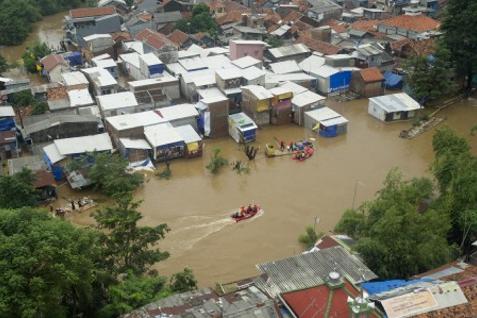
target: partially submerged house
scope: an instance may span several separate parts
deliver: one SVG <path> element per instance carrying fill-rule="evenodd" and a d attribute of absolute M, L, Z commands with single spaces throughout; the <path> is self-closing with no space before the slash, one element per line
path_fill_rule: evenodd
<path fill-rule="evenodd" d="M 0 131 L 0 161 L 6 160 L 7 159 L 14 158 L 18 157 L 20 149 L 18 143 L 16 133 L 16 131 L 12 130 L 8 130 L 10 131 Z"/>
<path fill-rule="evenodd" d="M 324 65 L 316 69 L 312 70 L 310 74 L 317 79 L 317 88 L 318 92 L 326 95 L 333 93 L 338 93 L 343 91 L 347 91 L 350 85 L 352 76 L 352 72 L 350 69 L 342 68 L 336 68 L 326 65 Z"/>
<path fill-rule="evenodd" d="M 195 105 L 199 113 L 198 122 L 198 130 L 205 136 L 215 138 L 228 136 L 229 99 L 223 95 L 216 94 L 218 95 L 203 98 Z"/>
<path fill-rule="evenodd" d="M 195 129 L 190 125 L 184 125 L 182 126 L 176 126 L 176 130 L 183 139 L 185 144 L 185 152 L 184 156 L 188 158 L 197 157 L 202 156 L 202 152 L 203 146 L 202 139 Z"/>
<path fill-rule="evenodd" d="M 237 113 L 228 116 L 229 124 L 229 135 L 238 143 L 247 143 L 255 141 L 256 137 L 256 131 L 258 127 L 253 120 L 244 113 Z"/>
<path fill-rule="evenodd" d="M 283 124 L 287 124 L 292 122 L 292 105 L 293 91 L 287 87 L 283 86 L 279 86 L 270 89 L 269 91 L 273 96 L 271 106 L 271 111 L 270 120 L 272 124 L 277 125 Z"/>
<path fill-rule="evenodd" d="M 305 113 L 305 117 L 304 124 L 305 128 L 315 131 L 317 131 L 320 136 L 325 137 L 334 137 L 347 133 L 347 128 L 348 120 L 344 117 L 330 108 L 326 107 L 322 107 L 314 110 L 309 111 Z"/>
<path fill-rule="evenodd" d="M 166 161 L 183 157 L 185 153 L 185 145 L 183 137 L 178 132 L 170 123 L 163 123 L 157 125 L 145 127 L 144 130 L 144 134 L 146 139 L 152 148 L 152 157 L 154 161 Z"/>
<path fill-rule="evenodd" d="M 380 96 L 384 94 L 384 77 L 378 68 L 374 67 L 370 68 L 362 69 L 360 71 L 354 72 L 352 76 L 351 85 L 350 89 L 361 96 L 369 98 L 369 97 Z"/>
<path fill-rule="evenodd" d="M 134 163 L 139 162 L 143 162 L 147 160 L 151 157 L 152 153 L 152 148 L 150 144 L 144 139 L 119 138 L 118 149 L 123 157 L 125 157 L 129 162 Z"/>
<path fill-rule="evenodd" d="M 420 104 L 408 95 L 405 93 L 399 93 L 395 94 L 387 95 L 375 97 L 369 99 L 368 113 L 372 116 L 382 121 L 387 122 L 401 120 L 405 120 L 410 119 L 416 116 L 417 111 L 422 108 Z"/>
<path fill-rule="evenodd" d="M 274 98 L 274 95 L 268 90 L 262 86 L 254 85 L 250 85 L 246 86 L 242 86 L 242 102 L 241 106 L 244 113 L 251 117 L 258 126 L 270 125 L 270 115 L 272 99 Z"/>
<path fill-rule="evenodd" d="M 113 146 L 110 137 L 106 132 L 102 134 L 92 135 L 79 137 L 59 139 L 54 140 L 53 143 L 43 147 L 43 158 L 49 169 L 53 174 L 56 180 L 62 180 L 65 175 L 65 165 L 68 160 L 72 160 L 80 158 L 83 155 L 94 152 L 112 152 Z"/>
<path fill-rule="evenodd" d="M 307 89 L 306 91 L 298 94 L 294 94 L 294 95 L 291 101 L 292 105 L 293 122 L 294 122 L 300 126 L 304 126 L 305 122 L 305 113 L 314 109 L 324 107 L 326 99 L 325 97 L 313 92 Z"/>

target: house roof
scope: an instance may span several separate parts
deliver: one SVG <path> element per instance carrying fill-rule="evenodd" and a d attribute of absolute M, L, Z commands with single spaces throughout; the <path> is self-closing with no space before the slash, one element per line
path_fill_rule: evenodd
<path fill-rule="evenodd" d="M 317 286 L 323 284 L 329 273 L 335 270 L 352 283 L 359 283 L 377 278 L 377 276 L 356 256 L 351 254 L 342 247 L 338 246 L 322 250 L 294 256 L 268 263 L 257 265 L 258 269 L 264 274 L 256 279 L 257 286 L 268 292 L 271 296 L 275 296 L 279 294 Z"/>
<path fill-rule="evenodd" d="M 51 54 L 42 58 L 40 61 L 43 65 L 45 70 L 49 72 L 53 70 L 56 67 L 61 64 L 63 65 L 67 65 L 67 63 L 63 56 L 58 54 Z"/>
<path fill-rule="evenodd" d="M 135 96 L 132 92 L 119 92 L 121 93 L 110 94 L 97 96 L 98 105 L 103 111 L 107 111 L 120 109 L 130 107 L 134 107 L 139 106 Z"/>
<path fill-rule="evenodd" d="M 325 54 L 325 55 L 336 54 L 341 50 L 339 47 L 327 42 L 315 39 L 312 38 L 308 31 L 303 31 L 300 35 L 297 41 L 297 42 L 302 43 L 309 47 L 311 50 L 319 52 Z"/>
<path fill-rule="evenodd" d="M 243 78 L 247 80 L 248 81 L 254 80 L 263 76 L 265 76 L 265 71 L 255 66 L 252 66 L 241 70 Z"/>
<path fill-rule="evenodd" d="M 146 140 L 142 139 L 136 139 L 124 138 L 120 138 L 120 143 L 127 149 L 140 149 L 147 150 L 151 149 L 151 147 L 147 142 Z"/>
<path fill-rule="evenodd" d="M 163 123 L 157 125 L 145 127 L 144 132 L 146 139 L 152 147 L 158 147 L 173 144 L 184 141 L 182 137 L 171 124 L 167 123 Z"/>
<path fill-rule="evenodd" d="M 40 155 L 35 155 L 33 156 L 25 156 L 16 158 L 8 159 L 8 172 L 10 176 L 21 171 L 24 167 L 32 171 L 36 171 L 41 170 L 47 168 L 46 163 Z"/>
<path fill-rule="evenodd" d="M 375 97 L 368 99 L 378 105 L 388 113 L 392 112 L 403 111 L 412 111 L 417 110 L 421 108 L 420 104 L 408 95 L 405 93 L 396 93 L 398 94 L 393 94 Z"/>
<path fill-rule="evenodd" d="M 301 70 L 296 61 L 292 60 L 287 60 L 289 61 L 278 62 L 269 64 L 272 70 L 275 74 L 283 74 L 301 72 Z"/>
<path fill-rule="evenodd" d="M 369 68 L 363 69 L 359 71 L 363 80 L 368 83 L 382 81 L 384 81 L 384 77 L 380 71 L 377 67 L 373 67 Z"/>
<path fill-rule="evenodd" d="M 199 135 L 194 129 L 191 125 L 185 125 L 181 126 L 175 127 L 176 130 L 183 139 L 185 143 L 191 143 L 201 141 L 202 139 Z"/>
<path fill-rule="evenodd" d="M 183 103 L 185 104 L 180 104 L 172 106 L 167 107 L 163 107 L 155 110 L 154 112 L 167 121 L 171 121 L 198 116 L 199 114 L 197 110 L 193 104 Z"/>
<path fill-rule="evenodd" d="M 273 98 L 274 95 L 267 89 L 262 86 L 256 85 L 249 85 L 247 86 L 242 86 L 241 89 L 245 89 L 249 91 L 252 94 L 259 100 L 269 99 Z"/>
<path fill-rule="evenodd" d="M 293 96 L 292 100 L 292 104 L 298 107 L 302 107 L 322 101 L 326 99 L 326 98 L 318 94 L 308 90 L 304 92 Z"/>
<path fill-rule="evenodd" d="M 91 7 L 74 9 L 70 10 L 70 16 L 73 18 L 78 18 L 93 17 L 109 15 L 116 13 L 116 11 L 115 7 L 110 6 L 108 7 Z"/>
<path fill-rule="evenodd" d="M 35 178 L 33 182 L 33 186 L 36 188 L 42 188 L 48 186 L 56 186 L 56 182 L 53 175 L 50 171 L 44 170 L 37 170 L 35 174 Z"/>
<path fill-rule="evenodd" d="M 254 66 L 261 63 L 261 61 L 251 56 L 247 55 L 247 56 L 242 57 L 232 61 L 231 63 L 240 68 L 243 69 L 253 66 Z"/>
<path fill-rule="evenodd" d="M 56 139 L 54 143 L 59 153 L 63 156 L 74 154 L 79 154 L 88 152 L 112 150 L 113 148 L 111 140 L 108 133 L 101 134 L 85 136 L 69 138 L 60 139 Z"/>
<path fill-rule="evenodd" d="M 349 121 L 344 117 L 330 108 L 326 107 L 322 107 L 322 108 L 317 109 L 306 112 L 305 115 L 310 117 L 317 121 L 319 123 L 327 127 L 336 125 L 345 124 Z M 324 251 L 328 250 L 330 249 L 324 249 L 326 250 Z"/>
<path fill-rule="evenodd" d="M 351 317 L 351 311 L 348 305 L 348 297 L 355 298 L 360 295 L 359 291 L 344 278 L 342 287 L 331 288 L 325 284 L 319 286 L 297 291 L 286 293 L 281 296 L 288 306 L 293 312 L 297 318 L 335 317 Z M 372 318 L 381 317 L 374 313 L 373 313 L 368 317 Z"/>
<path fill-rule="evenodd" d="M 160 116 L 160 115 L 153 111 L 144 112 L 107 117 L 106 120 L 113 128 L 119 131 L 140 127 L 144 127 L 161 123 L 167 121 Z"/>
<path fill-rule="evenodd" d="M 168 35 L 168 39 L 173 42 L 178 46 L 182 46 L 189 38 L 189 36 L 185 33 L 177 29 L 172 32 L 172 33 Z"/>
<path fill-rule="evenodd" d="M 0 117 L 15 117 L 15 112 L 12 106 L 0 106 Z"/>
<path fill-rule="evenodd" d="M 96 85 L 96 86 L 101 87 L 112 86 L 117 84 L 117 82 L 111 74 L 110 72 L 104 69 L 97 67 L 91 67 L 93 68 L 88 68 L 82 69 L 82 72 L 88 74 L 91 79 Z"/>
<path fill-rule="evenodd" d="M 349 28 L 353 30 L 366 31 L 364 32 L 376 31 L 376 26 L 382 21 L 380 20 L 359 20 L 350 24 Z"/>
<path fill-rule="evenodd" d="M 75 89 L 68 91 L 68 98 L 70 102 L 70 106 L 72 107 L 83 106 L 93 105 L 95 103 L 94 102 L 87 88 L 83 88 L 85 89 Z"/>
<path fill-rule="evenodd" d="M 89 83 L 87 79 L 84 74 L 78 71 L 74 72 L 70 72 L 62 73 L 63 82 L 64 82 L 66 86 L 83 85 L 88 85 Z"/>
<path fill-rule="evenodd" d="M 309 48 L 305 45 L 301 43 L 297 44 L 296 44 L 288 46 L 284 46 L 271 49 L 269 49 L 269 52 L 273 57 L 278 58 L 291 56 L 310 52 Z"/>
<path fill-rule="evenodd" d="M 49 129 L 50 127 L 54 127 L 59 125 L 63 123 L 77 123 L 98 122 L 98 118 L 93 115 L 79 115 L 75 114 L 51 113 L 46 113 L 46 114 L 30 116 L 24 119 L 24 126 L 23 130 L 27 136 L 33 133 Z"/>
<path fill-rule="evenodd" d="M 316 54 L 312 54 L 301 62 L 299 64 L 301 70 L 309 74 L 312 70 L 325 64 L 325 58 L 322 56 Z"/>
<path fill-rule="evenodd" d="M 161 33 L 150 30 L 152 29 L 147 28 L 136 34 L 135 39 L 144 43 L 158 50 L 165 46 L 172 46 L 177 48 L 179 46 L 178 45 L 167 38 L 167 36 Z"/>
<path fill-rule="evenodd" d="M 326 13 L 332 11 L 338 10 L 342 10 L 342 7 L 336 3 L 331 0 L 307 0 L 312 7 L 313 8 L 309 10 L 313 10 L 314 12 L 321 13 Z"/>
<path fill-rule="evenodd" d="M 415 15 L 417 16 L 409 15 L 402 15 L 394 17 L 381 21 L 379 24 L 410 30 L 417 32 L 424 32 L 438 29 L 440 25 L 438 21 L 424 15 Z"/>

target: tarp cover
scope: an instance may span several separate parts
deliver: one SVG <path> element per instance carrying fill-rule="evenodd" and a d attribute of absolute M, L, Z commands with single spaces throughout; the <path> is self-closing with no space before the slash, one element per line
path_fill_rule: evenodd
<path fill-rule="evenodd" d="M 66 58 L 71 66 L 78 66 L 83 64 L 82 62 L 82 58 L 81 53 L 82 52 L 76 51 L 66 56 Z"/>
<path fill-rule="evenodd" d="M 15 121 L 12 119 L 14 118 L 3 118 L 5 119 L 0 119 L 0 131 L 8 131 L 13 129 L 14 127 L 15 129 Z"/>
<path fill-rule="evenodd" d="M 421 282 L 428 282 L 433 280 L 431 279 L 421 279 L 409 280 L 405 280 L 393 279 L 395 280 L 390 280 L 370 282 L 366 282 L 362 283 L 362 287 L 371 295 L 379 294 L 388 291 L 401 287 L 414 284 Z"/>
<path fill-rule="evenodd" d="M 402 76 L 399 75 L 389 71 L 387 71 L 384 73 L 385 83 L 385 88 L 392 89 L 402 89 L 403 85 L 403 80 Z"/>

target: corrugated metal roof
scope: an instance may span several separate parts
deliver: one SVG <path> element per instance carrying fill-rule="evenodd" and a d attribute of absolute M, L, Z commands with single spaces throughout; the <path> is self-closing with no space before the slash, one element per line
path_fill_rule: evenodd
<path fill-rule="evenodd" d="M 274 73 L 277 74 L 285 74 L 290 73 L 301 72 L 301 70 L 297 63 L 293 60 L 289 60 L 289 61 L 278 62 L 276 63 L 272 63 L 269 65 Z"/>
<path fill-rule="evenodd" d="M 124 148 L 129 149 L 142 149 L 146 150 L 151 149 L 151 147 L 147 142 L 146 140 L 142 139 L 136 139 L 124 138 L 120 138 L 120 141 Z"/>
<path fill-rule="evenodd" d="M 54 144 L 56 147 L 59 153 L 63 156 L 74 154 L 79 154 L 88 152 L 112 150 L 113 148 L 111 140 L 108 133 L 102 133 L 104 134 L 93 135 L 78 137 L 58 139 L 54 140 Z"/>
<path fill-rule="evenodd" d="M 199 135 L 194 129 L 191 125 L 185 125 L 181 126 L 175 127 L 176 130 L 183 139 L 185 143 L 189 143 L 201 141 L 202 139 Z"/>
<path fill-rule="evenodd" d="M 256 85 L 249 85 L 247 86 L 242 86 L 242 89 L 246 89 L 247 90 L 251 93 L 259 100 L 268 99 L 273 98 L 273 94 L 268 90 L 262 86 Z"/>
<path fill-rule="evenodd" d="M 261 63 L 261 61 L 251 56 L 248 55 L 232 61 L 231 63 L 240 68 L 244 69 L 249 67 L 254 66 Z"/>
<path fill-rule="evenodd" d="M 78 71 L 74 72 L 72 72 L 62 73 L 63 82 L 64 82 L 66 86 L 80 85 L 89 84 L 88 80 L 87 79 L 84 74 Z"/>
<path fill-rule="evenodd" d="M 171 124 L 167 123 L 163 123 L 157 125 L 145 127 L 144 134 L 147 140 L 152 147 L 158 147 L 172 144 L 184 141 L 182 137 Z"/>
<path fill-rule="evenodd" d="M 395 94 L 387 95 L 376 97 L 368 99 L 378 105 L 388 113 L 392 112 L 403 111 L 412 111 L 417 110 L 421 108 L 420 104 L 405 93 L 399 93 Z"/>
<path fill-rule="evenodd" d="M 97 96 L 98 104 L 103 111 L 114 110 L 129 107 L 134 107 L 139 106 L 135 96 L 132 92 L 120 92 L 120 93 L 104 95 Z"/>
<path fill-rule="evenodd" d="M 292 104 L 298 107 L 301 107 L 319 102 L 326 99 L 326 98 L 322 96 L 311 91 L 308 90 L 304 92 L 296 95 L 295 94 L 292 100 Z"/>
<path fill-rule="evenodd" d="M 15 113 L 13 107 L 11 106 L 1 106 L 0 109 L 0 117 L 15 117 Z"/>
<path fill-rule="evenodd" d="M 359 283 L 377 278 L 377 276 L 357 257 L 348 253 L 344 248 L 339 246 L 299 255 L 263 264 L 257 265 L 257 267 L 264 275 L 260 276 L 256 281 L 258 287 L 267 291 L 270 295 L 274 297 L 282 293 L 316 286 L 324 283 L 325 278 L 333 271 L 338 272 L 349 280 L 353 284 Z"/>
<path fill-rule="evenodd" d="M 278 58 L 300 54 L 306 53 L 310 52 L 309 48 L 305 45 L 300 43 L 301 44 L 296 44 L 289 46 L 284 46 L 276 48 L 270 49 L 269 48 L 269 52 L 273 57 Z"/>

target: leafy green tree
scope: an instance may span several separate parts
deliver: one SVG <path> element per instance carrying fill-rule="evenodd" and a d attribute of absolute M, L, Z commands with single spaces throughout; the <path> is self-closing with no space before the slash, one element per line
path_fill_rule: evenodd
<path fill-rule="evenodd" d="M 197 289 L 197 281 L 194 276 L 192 270 L 188 268 L 186 268 L 181 272 L 177 273 L 173 275 L 172 276 L 170 280 L 170 287 L 171 291 L 180 293 L 190 291 L 196 289 Z"/>
<path fill-rule="evenodd" d="M 213 174 L 217 174 L 224 165 L 225 167 L 228 163 L 228 161 L 220 155 L 221 150 L 219 148 L 215 148 L 212 156 L 207 166 L 205 167 Z"/>
<path fill-rule="evenodd" d="M 40 59 L 47 55 L 51 53 L 51 49 L 45 43 L 39 42 L 33 46 L 26 49 L 22 56 L 23 63 L 26 70 L 31 73 L 37 73 L 37 64 L 39 63 Z"/>
<path fill-rule="evenodd" d="M 432 166 L 432 170 L 438 182 L 441 195 L 439 199 L 442 209 L 448 212 L 451 218 L 452 230 L 450 233 L 450 240 L 458 244 L 462 247 L 464 252 L 468 251 L 471 241 L 477 239 L 477 230 L 474 226 L 475 209 L 477 211 L 477 158 L 471 154 L 469 143 L 464 139 L 448 128 L 442 128 L 437 131 L 433 138 L 433 146 L 435 154 L 435 158 Z"/>
<path fill-rule="evenodd" d="M 376 199 L 363 205 L 360 209 L 363 216 L 359 216 L 357 211 L 348 211 L 334 230 L 345 230 L 346 235 L 352 233 L 357 241 L 355 249 L 359 252 L 368 266 L 382 278 L 402 277 L 406 278 L 418 273 L 438 266 L 450 260 L 456 250 L 447 243 L 446 236 L 450 228 L 450 222 L 448 214 L 433 207 L 426 207 L 432 198 L 433 192 L 433 186 L 431 181 L 424 178 L 407 181 L 402 180 L 402 176 L 398 170 L 393 169 L 386 178 L 383 189 L 379 191 Z M 353 220 L 357 222 L 353 225 Z"/>
<path fill-rule="evenodd" d="M 443 32 L 441 46 L 449 50 L 451 59 L 454 63 L 458 75 L 466 79 L 466 89 L 469 93 L 472 86 L 472 76 L 476 73 L 477 65 L 477 56 L 475 52 L 477 48 L 477 34 L 475 31 L 477 27 L 477 2 L 473 0 L 449 0 L 447 4 L 443 20 L 439 29 Z"/>
<path fill-rule="evenodd" d="M 41 17 L 40 11 L 33 1 L 25 0 L 5 1 L 7 0 L 1 2 L 0 17 L 0 45 L 19 45 L 27 37 L 32 28 L 32 23 L 38 21 Z"/>
<path fill-rule="evenodd" d="M 455 86 L 453 76 L 453 72 L 449 60 L 449 53 L 442 49 L 438 52 L 437 52 L 434 59 L 423 56 L 417 56 L 411 59 L 409 63 L 406 66 L 408 75 L 407 80 L 412 92 L 413 97 L 422 102 L 434 101 L 455 92 Z"/>
<path fill-rule="evenodd" d="M 23 170 L 11 176 L 6 175 L 4 176 L 0 176 L 0 208 L 7 209 L 22 208 L 20 207 L 34 206 L 37 202 L 37 192 L 33 185 L 35 177 L 31 171 L 27 169 L 23 169 Z"/>
<path fill-rule="evenodd" d="M 75 317 L 80 314 L 91 317 L 94 311 L 96 291 L 100 289 L 101 284 L 98 279 L 101 268 L 97 266 L 101 254 L 99 247 L 97 233 L 93 230 L 75 227 L 69 223 L 61 220 L 52 218 L 42 211 L 26 208 L 18 210 L 0 210 L 0 281 L 0 317 Z"/>
<path fill-rule="evenodd" d="M 142 227 L 138 226 L 138 222 L 142 219 L 142 214 L 136 210 L 140 203 L 132 201 L 132 195 L 124 195 L 117 199 L 115 206 L 109 207 L 99 211 L 94 215 L 98 229 L 105 230 L 101 238 L 105 253 L 104 257 L 107 265 L 115 275 L 130 272 L 139 275 L 146 272 L 152 264 L 167 259 L 170 253 L 160 251 L 155 247 L 160 240 L 164 238 L 169 229 L 167 225 L 163 224 L 153 227 L 146 226 Z"/>
<path fill-rule="evenodd" d="M 132 192 L 138 187 L 143 184 L 143 176 L 138 173 L 128 173 L 126 170 L 128 166 L 128 162 L 118 154 L 100 153 L 96 153 L 92 155 L 94 163 L 89 170 L 88 176 L 99 190 L 100 190 L 105 194 L 109 196 L 120 196 Z M 90 154 L 86 160 L 90 160 L 91 156 Z"/>
<path fill-rule="evenodd" d="M 33 96 L 29 90 L 25 90 L 27 91 L 16 92 L 18 93 L 13 93 L 10 99 L 13 107 L 20 108 L 29 106 L 34 105 L 35 101 L 34 97 Z"/>
<path fill-rule="evenodd" d="M 207 32 L 213 36 L 215 36 L 218 30 L 218 27 L 215 21 L 212 17 L 209 11 L 209 7 L 203 3 L 201 3 L 194 6 L 192 12 L 192 17 L 189 19 L 182 19 L 176 23 L 176 28 L 186 33 Z"/>
<path fill-rule="evenodd" d="M 270 45 L 273 48 L 279 47 L 283 45 L 283 40 L 279 39 L 281 38 L 274 37 L 270 37 L 266 39 L 266 43 Z"/>
<path fill-rule="evenodd" d="M 170 293 L 167 287 L 167 278 L 160 276 L 137 276 L 132 273 L 128 273 L 126 278 L 117 284 L 111 286 L 108 291 L 108 304 L 101 309 L 99 315 L 101 317 L 117 317 L 156 300 L 168 296 Z"/>
<path fill-rule="evenodd" d="M 315 243 L 323 236 L 323 233 L 317 233 L 314 228 L 313 226 L 307 226 L 305 230 L 305 233 L 301 234 L 298 239 L 299 243 L 307 250 L 308 250 L 314 247 Z"/>
<path fill-rule="evenodd" d="M 33 105 L 32 113 L 30 114 L 34 115 L 38 115 L 46 113 L 49 109 L 48 104 L 45 102 L 41 102 L 35 101 Z"/>

